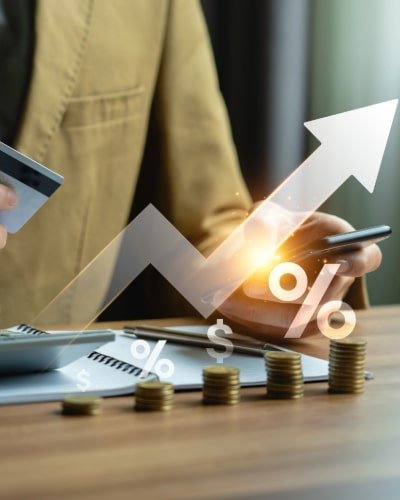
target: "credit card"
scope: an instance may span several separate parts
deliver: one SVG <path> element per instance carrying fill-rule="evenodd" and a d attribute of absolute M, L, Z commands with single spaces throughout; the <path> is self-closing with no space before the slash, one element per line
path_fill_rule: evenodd
<path fill-rule="evenodd" d="M 0 225 L 4 226 L 8 232 L 13 233 L 17 232 L 46 202 L 49 198 L 63 183 L 63 177 L 10 147 L 0 141 L 0 183 L 4 184 L 14 189 L 18 195 L 19 200 L 17 205 L 13 208 L 8 210 L 0 211 Z"/>

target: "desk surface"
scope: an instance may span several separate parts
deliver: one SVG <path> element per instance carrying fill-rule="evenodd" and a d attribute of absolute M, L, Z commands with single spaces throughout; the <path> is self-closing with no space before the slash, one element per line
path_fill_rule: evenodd
<path fill-rule="evenodd" d="M 307 384 L 305 397 L 298 401 L 272 401 L 264 399 L 265 390 L 261 388 L 244 389 L 242 401 L 237 407 L 202 407 L 200 391 L 177 394 L 175 409 L 168 413 L 137 413 L 132 411 L 133 396 L 105 400 L 103 415 L 96 417 L 64 417 L 59 414 L 60 403 L 48 403 L 0 407 L 1 498 L 125 498 L 256 498 L 301 499 L 360 498 L 399 498 L 400 484 L 400 307 L 384 307 L 358 313 L 357 335 L 369 338 L 367 366 L 375 372 L 375 380 L 368 382 L 365 395 L 327 395 L 325 383 Z M 299 350 L 322 357 L 327 357 L 328 343 L 323 336 L 292 342 Z"/>

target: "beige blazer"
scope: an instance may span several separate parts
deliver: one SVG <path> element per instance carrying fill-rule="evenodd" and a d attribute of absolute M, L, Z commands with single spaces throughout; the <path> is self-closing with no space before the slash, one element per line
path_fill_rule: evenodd
<path fill-rule="evenodd" d="M 66 182 L 49 202 L 19 233 L 9 236 L 8 246 L 0 254 L 1 323 L 6 324 L 31 320 L 127 223 L 143 155 L 152 103 L 154 120 L 159 130 L 157 147 L 162 153 L 157 176 L 154 180 L 154 201 L 175 226 L 204 252 L 242 219 L 251 201 L 241 177 L 225 110 L 220 94 L 204 21 L 197 0 L 67 0 L 37 0 L 36 41 L 31 85 L 15 146 L 19 150 L 63 175 Z M 68 323 L 71 313 L 67 304 L 58 321 Z"/>
<path fill-rule="evenodd" d="M 157 130 L 155 147 L 161 152 L 157 169 L 150 169 L 154 180 L 154 201 L 175 226 L 203 251 L 207 252 L 243 218 L 250 204 L 250 198 L 241 176 L 224 105 L 221 98 L 205 24 L 197 0 L 37 0 L 36 37 L 32 79 L 15 148 L 63 175 L 65 184 L 33 219 L 18 234 L 10 235 L 7 248 L 0 253 L 1 278 L 0 283 L 0 317 L 3 325 L 32 320 L 49 302 L 127 223 L 141 165 L 150 118 Z M 71 306 L 66 303 L 57 320 L 65 324 L 71 320 Z"/>

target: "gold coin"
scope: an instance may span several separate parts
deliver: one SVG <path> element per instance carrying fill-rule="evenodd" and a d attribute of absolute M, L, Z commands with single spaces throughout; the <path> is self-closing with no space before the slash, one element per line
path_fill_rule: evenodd
<path fill-rule="evenodd" d="M 352 358 L 348 356 L 347 357 L 343 356 L 339 356 L 336 354 L 330 353 L 328 358 L 330 362 L 339 363 L 365 363 L 366 359 L 365 357 L 354 357 Z"/>
<path fill-rule="evenodd" d="M 301 374 L 303 373 L 302 368 L 301 366 L 297 367 L 292 367 L 280 366 L 268 365 L 270 366 L 266 366 L 266 371 L 269 372 L 279 374 L 279 373 L 286 374 Z"/>
<path fill-rule="evenodd" d="M 173 391 L 174 388 L 173 384 L 167 382 L 151 381 L 143 381 L 136 384 L 136 390 L 141 390 L 158 392 Z"/>
<path fill-rule="evenodd" d="M 99 406 L 102 402 L 103 399 L 101 397 L 94 395 L 84 394 L 86 395 L 74 395 L 68 396 L 64 398 L 63 403 L 64 404 L 71 406 L 77 406 L 77 407 L 89 405 L 97 405 Z"/>
<path fill-rule="evenodd" d="M 230 376 L 234 375 L 239 376 L 240 371 L 239 368 L 225 365 L 211 365 L 203 367 L 203 374 L 208 375 L 215 377 L 223 377 Z"/>
<path fill-rule="evenodd" d="M 365 362 L 366 358 L 365 356 L 348 356 L 350 355 L 343 356 L 336 353 L 330 352 L 329 356 L 329 360 L 343 363 L 344 362 L 353 363 L 351 362 L 356 362 L 360 363 L 361 362 Z"/>
<path fill-rule="evenodd" d="M 363 369 L 365 368 L 365 362 L 355 361 L 352 362 L 348 361 L 333 361 L 331 358 L 329 361 L 329 366 L 334 367 L 354 368 Z"/>
<path fill-rule="evenodd" d="M 365 339 L 355 338 L 345 338 L 347 339 L 335 340 L 331 340 L 330 343 L 332 346 L 346 348 L 357 348 L 364 347 L 364 349 L 367 345 L 367 341 Z"/>
<path fill-rule="evenodd" d="M 333 391 L 348 392 L 356 392 L 358 391 L 363 392 L 365 389 L 365 385 L 355 386 L 349 386 L 335 385 L 329 384 L 328 387 L 330 389 Z"/>
<path fill-rule="evenodd" d="M 356 350 L 343 350 L 336 347 L 331 346 L 329 352 L 332 353 L 342 356 L 358 356 L 363 357 L 365 356 L 367 351 L 365 348 Z"/>
<path fill-rule="evenodd" d="M 355 371 L 348 370 L 348 371 L 341 370 L 337 370 L 329 369 L 329 376 L 335 377 L 346 378 L 357 378 L 364 379 L 365 377 L 365 370 Z"/>
<path fill-rule="evenodd" d="M 288 366 L 301 366 L 302 360 L 301 362 L 301 358 L 287 358 L 289 359 L 283 358 L 282 359 L 276 358 L 271 358 L 267 357 L 266 359 L 265 357 L 265 364 L 267 365 Z"/>
<path fill-rule="evenodd" d="M 88 409 L 80 408 L 81 409 L 68 407 L 63 407 L 61 412 L 65 415 L 75 415 L 88 416 L 92 416 L 99 415 L 101 412 L 101 408 L 86 408 Z"/>
<path fill-rule="evenodd" d="M 360 394 L 364 392 L 365 392 L 365 387 L 361 388 L 352 389 L 346 388 L 342 388 L 328 386 L 328 393 L 337 394 Z"/>
<path fill-rule="evenodd" d="M 303 379 L 304 377 L 302 372 L 301 371 L 297 372 L 277 372 L 273 370 L 271 372 L 271 370 L 267 372 L 267 374 L 269 378 L 280 379 L 292 380 Z"/>
<path fill-rule="evenodd" d="M 230 388 L 240 387 L 240 385 L 239 381 L 225 382 L 216 381 L 207 379 L 203 381 L 203 386 L 221 388 L 229 387 Z"/>
<path fill-rule="evenodd" d="M 291 387 L 304 387 L 304 382 L 303 380 L 294 382 L 290 382 L 274 380 L 268 380 L 266 385 L 270 387 L 284 387 L 282 388 Z"/>
<path fill-rule="evenodd" d="M 301 399 L 304 395 L 304 393 L 302 393 L 291 395 L 278 393 L 274 393 L 268 392 L 267 394 L 267 398 L 272 399 Z"/>
<path fill-rule="evenodd" d="M 342 379 L 335 377 L 330 377 L 328 380 L 329 384 L 334 385 L 354 385 L 352 386 L 359 385 L 364 385 L 366 381 L 362 378 L 358 379 L 340 378 Z"/>
<path fill-rule="evenodd" d="M 150 398 L 138 396 L 135 397 L 135 402 L 137 403 L 156 404 L 165 404 L 173 402 L 174 398 L 173 396 L 165 397 L 159 399 L 157 398 Z"/>
<path fill-rule="evenodd" d="M 267 361 L 274 360 L 288 361 L 297 360 L 297 361 L 301 360 L 301 355 L 298 353 L 279 351 L 269 351 L 264 354 L 264 356 Z"/>
<path fill-rule="evenodd" d="M 358 368 L 346 367 L 337 367 L 329 366 L 329 372 L 335 374 L 345 374 L 350 376 L 359 375 L 364 377 L 365 373 L 365 368 L 363 367 Z"/>
<path fill-rule="evenodd" d="M 365 373 L 365 371 L 364 367 L 360 368 L 344 367 L 335 367 L 329 366 L 329 372 L 333 374 L 343 375 L 354 376 L 360 376 L 364 377 Z"/>
<path fill-rule="evenodd" d="M 366 358 L 366 356 L 365 355 L 361 356 L 345 355 L 337 354 L 339 353 L 330 352 L 329 356 L 329 360 L 340 362 L 350 362 L 348 363 L 355 362 L 365 362 Z"/>
<path fill-rule="evenodd" d="M 302 372 L 302 368 L 301 366 L 297 367 L 290 367 L 279 365 L 280 366 L 268 365 L 266 367 L 266 371 L 269 372 L 273 372 L 279 374 L 279 373 L 288 374 L 301 374 Z"/>
<path fill-rule="evenodd" d="M 165 405 L 157 407 L 144 405 L 140 404 L 141 405 L 135 405 L 134 409 L 137 411 L 168 411 L 172 409 L 173 407 L 173 405 Z"/>
<path fill-rule="evenodd" d="M 203 397 L 203 401 L 202 399 L 203 404 L 214 405 L 235 405 L 239 403 L 240 402 L 240 398 L 226 398 L 228 399 L 217 398 Z"/>
<path fill-rule="evenodd" d="M 212 392 L 206 391 L 208 392 L 203 392 L 203 397 L 208 398 L 222 399 L 226 399 L 239 398 L 240 396 L 240 392 L 230 392 L 220 393 Z"/>
<path fill-rule="evenodd" d="M 203 373 L 203 380 L 211 380 L 216 383 L 221 384 L 232 381 L 239 382 L 240 379 L 238 374 L 234 373 L 231 373 L 222 377 L 221 375 L 214 376 L 216 375 L 208 373 Z"/>
<path fill-rule="evenodd" d="M 68 396 L 63 400 L 62 405 L 62 413 L 70 415 L 96 415 L 101 413 L 101 408 L 102 398 L 94 395 L 84 394 L 86 395 L 74 395 Z"/>
<path fill-rule="evenodd" d="M 292 372 L 288 371 L 267 370 L 267 375 L 268 377 L 281 378 L 289 378 L 287 379 L 294 378 L 299 378 L 303 377 L 303 372 L 301 371 Z"/>

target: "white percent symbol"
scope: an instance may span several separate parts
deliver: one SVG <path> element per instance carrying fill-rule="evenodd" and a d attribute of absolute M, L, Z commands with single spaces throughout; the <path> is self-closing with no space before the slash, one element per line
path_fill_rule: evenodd
<path fill-rule="evenodd" d="M 163 340 L 158 341 L 152 351 L 148 342 L 144 340 L 137 340 L 132 343 L 130 348 L 132 356 L 137 359 L 147 359 L 147 360 L 139 377 L 147 377 L 150 371 L 154 370 L 159 378 L 168 378 L 173 375 L 175 368 L 174 363 L 168 359 L 158 359 L 167 341 Z"/>
<path fill-rule="evenodd" d="M 284 338 L 300 338 L 311 319 L 340 266 L 340 264 L 325 264 L 299 309 Z M 289 262 L 285 262 L 276 266 L 271 272 L 269 278 L 269 287 L 273 295 L 280 300 L 287 302 L 292 302 L 298 299 L 306 292 L 308 285 L 307 275 L 302 267 L 295 263 Z M 317 325 L 322 334 L 331 339 L 341 339 L 346 337 L 354 330 L 356 323 L 356 315 L 352 308 L 346 303 L 340 300 L 332 300 L 322 305 L 317 314 Z M 289 290 L 281 287 L 281 278 L 285 275 L 291 275 L 295 278 L 296 282 L 295 286 Z M 333 313 L 340 313 L 345 321 L 339 326 L 333 327 L 330 323 L 330 318 Z"/>

